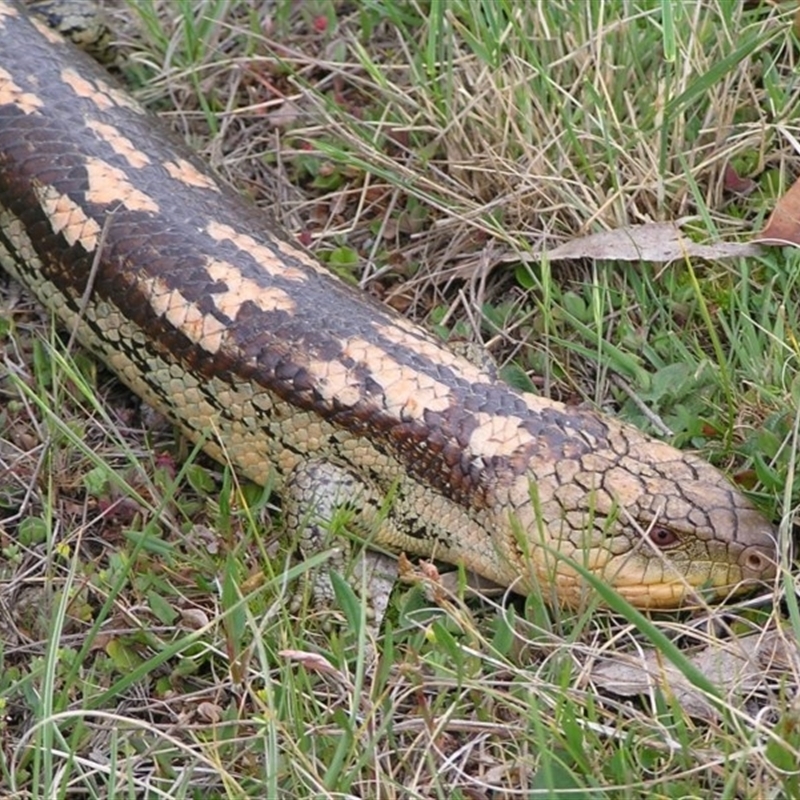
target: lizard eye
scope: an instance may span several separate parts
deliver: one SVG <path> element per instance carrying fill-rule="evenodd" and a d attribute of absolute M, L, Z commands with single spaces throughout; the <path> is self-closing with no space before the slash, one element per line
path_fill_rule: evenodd
<path fill-rule="evenodd" d="M 679 538 L 677 534 L 672 530 L 666 527 L 656 525 L 651 528 L 648 533 L 650 541 L 658 548 L 666 548 L 678 542 Z"/>

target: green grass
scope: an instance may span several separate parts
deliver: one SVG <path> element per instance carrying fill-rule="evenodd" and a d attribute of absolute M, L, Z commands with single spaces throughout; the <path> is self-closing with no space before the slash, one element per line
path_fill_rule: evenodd
<path fill-rule="evenodd" d="M 18 797 L 242 798 L 371 797 L 751 798 L 800 796 L 796 695 L 800 615 L 787 574 L 785 601 L 648 619 L 606 596 L 614 611 L 552 612 L 537 598 L 476 602 L 445 593 L 437 606 L 417 587 L 399 587 L 377 642 L 368 641 L 361 601 L 339 585 L 339 625 L 326 625 L 311 608 L 291 604 L 293 583 L 326 556 L 294 566 L 268 491 L 238 483 L 231 469 L 206 460 L 154 421 L 83 353 L 70 352 L 32 307 L 1 286 L 0 325 L 0 581 L 2 624 L 0 794 Z M 688 218 L 685 228 L 695 241 L 747 240 L 796 177 L 797 42 L 788 5 L 697 2 L 514 3 L 504 0 L 279 1 L 268 16 L 245 3 L 207 2 L 136 4 L 121 37 L 130 44 L 120 68 L 134 90 L 229 178 L 341 274 L 416 320 L 486 346 L 510 383 L 569 402 L 589 402 L 708 458 L 730 474 L 781 527 L 787 548 L 800 501 L 796 458 L 800 426 L 800 293 L 797 251 L 773 248 L 753 259 L 662 264 L 610 261 L 551 263 L 536 254 L 582 235 L 645 222 Z M 682 694 L 653 685 L 629 698 L 599 682 L 595 664 L 636 659 L 641 647 L 655 649 L 665 670 L 672 663 L 709 701 L 712 719 L 687 715 Z M 786 643 L 759 664 L 757 684 L 738 694 L 736 676 L 720 686 L 688 659 L 707 642 L 777 629 Z M 726 191 L 722 175 L 728 163 L 756 183 L 748 196 Z"/>

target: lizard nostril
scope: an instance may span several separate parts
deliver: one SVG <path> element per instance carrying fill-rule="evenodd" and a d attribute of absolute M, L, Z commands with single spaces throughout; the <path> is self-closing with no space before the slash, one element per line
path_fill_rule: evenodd
<path fill-rule="evenodd" d="M 759 554 L 755 553 L 750 553 L 747 558 L 747 566 L 751 569 L 755 571 L 761 570 L 762 562 L 762 558 Z"/>
<path fill-rule="evenodd" d="M 744 569 L 750 573 L 750 577 L 757 578 L 766 579 L 774 576 L 776 571 L 774 559 L 770 558 L 767 554 L 758 550 L 752 550 L 746 553 L 744 558 L 741 563 Z"/>

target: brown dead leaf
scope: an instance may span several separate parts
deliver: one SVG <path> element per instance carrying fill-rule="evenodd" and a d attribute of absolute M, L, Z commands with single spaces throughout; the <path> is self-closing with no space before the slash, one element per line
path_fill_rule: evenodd
<path fill-rule="evenodd" d="M 756 181 L 748 177 L 742 178 L 731 164 L 727 164 L 724 169 L 723 180 L 724 189 L 742 195 L 747 195 L 753 192 L 757 186 Z"/>
<path fill-rule="evenodd" d="M 422 584 L 429 600 L 440 606 L 447 601 L 447 593 L 442 586 L 441 576 L 434 562 L 420 560 L 415 567 L 403 553 L 398 564 L 399 568 L 398 575 L 406 583 Z"/>
<path fill-rule="evenodd" d="M 420 559 L 415 566 L 404 553 L 400 553 L 397 560 L 398 570 L 399 577 L 405 581 L 410 583 L 414 582 L 429 581 L 433 583 L 440 583 L 440 574 L 436 566 L 433 562 L 427 561 Z"/>
<path fill-rule="evenodd" d="M 677 223 L 649 223 L 597 233 L 570 241 L 546 252 L 546 256 L 550 261 L 585 259 L 667 263 L 692 257 L 711 260 L 758 255 L 761 251 L 756 245 L 747 243 L 721 242 L 710 244 L 699 244 L 684 236 Z"/>
<path fill-rule="evenodd" d="M 689 660 L 720 689 L 727 702 L 744 697 L 758 690 L 770 677 L 785 680 L 797 680 L 800 673 L 800 648 L 780 630 L 746 636 L 730 641 L 715 641 L 690 655 Z M 625 654 L 616 655 L 614 660 L 602 660 L 591 668 L 591 678 L 595 684 L 619 696 L 645 694 L 657 688 L 670 693 L 690 716 L 711 721 L 718 719 L 719 715 L 712 702 L 657 650 L 644 650 L 641 655 Z"/>
<path fill-rule="evenodd" d="M 223 709 L 218 705 L 208 701 L 204 701 L 197 706 L 196 713 L 199 720 L 205 722 L 216 724 L 220 722 L 223 716 Z"/>
<path fill-rule="evenodd" d="M 410 578 L 414 575 L 415 569 L 413 564 L 403 551 L 398 556 L 397 560 L 399 577 L 402 579 Z"/>
<path fill-rule="evenodd" d="M 787 245 L 800 246 L 800 179 L 798 179 L 778 201 L 763 230 L 752 240 L 757 243 L 782 246 Z"/>
<path fill-rule="evenodd" d="M 334 665 L 322 655 L 316 653 L 305 651 L 287 649 L 279 651 L 278 655 L 282 658 L 301 664 L 307 671 L 323 674 L 332 675 L 346 683 L 346 680 L 340 671 L 333 666 Z"/>
<path fill-rule="evenodd" d="M 209 625 L 210 621 L 207 614 L 201 609 L 197 608 L 180 609 L 180 616 L 182 621 L 187 628 L 194 630 L 199 630 L 204 628 Z"/>

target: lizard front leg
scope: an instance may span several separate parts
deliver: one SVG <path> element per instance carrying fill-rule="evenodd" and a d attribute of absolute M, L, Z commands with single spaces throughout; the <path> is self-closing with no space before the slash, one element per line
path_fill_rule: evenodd
<path fill-rule="evenodd" d="M 355 591 L 364 598 L 370 623 L 377 627 L 384 616 L 391 591 L 397 577 L 397 563 L 394 558 L 373 550 L 364 550 L 355 559 L 351 553 L 351 537 L 360 538 L 367 544 L 382 525 L 390 525 L 382 498 L 376 490 L 346 468 L 325 460 L 302 461 L 288 476 L 284 493 L 284 510 L 286 523 L 290 532 L 298 536 L 300 551 L 305 558 L 332 547 L 331 557 L 324 567 L 313 570 L 310 577 L 310 589 L 313 604 L 319 608 L 330 608 L 335 600 L 331 572 L 336 572 L 348 581 Z"/>

